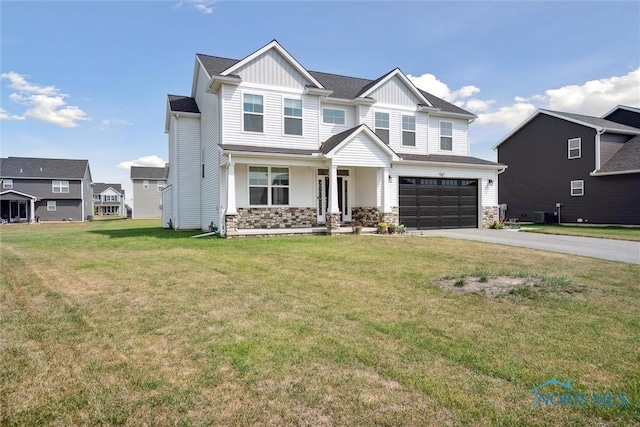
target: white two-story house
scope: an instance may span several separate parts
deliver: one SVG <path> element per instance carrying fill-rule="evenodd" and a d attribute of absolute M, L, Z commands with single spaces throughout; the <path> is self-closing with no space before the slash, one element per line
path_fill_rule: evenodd
<path fill-rule="evenodd" d="M 342 225 L 359 222 L 368 227 L 382 221 L 419 229 L 438 228 L 481 227 L 497 219 L 498 213 L 496 193 L 498 174 L 506 166 L 469 156 L 468 126 L 476 118 L 473 114 L 419 89 L 397 68 L 375 80 L 364 79 L 307 70 L 275 40 L 240 60 L 222 58 L 200 54 L 196 55 L 191 96 L 168 95 L 165 131 L 169 134 L 169 165 L 167 186 L 163 191 L 163 224 L 178 229 L 210 229 L 212 225 L 228 236 L 242 234 L 242 230 L 325 227 L 330 234 Z"/>

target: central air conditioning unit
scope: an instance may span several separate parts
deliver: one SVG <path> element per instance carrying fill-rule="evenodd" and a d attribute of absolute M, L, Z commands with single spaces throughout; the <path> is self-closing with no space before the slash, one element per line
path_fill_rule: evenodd
<path fill-rule="evenodd" d="M 554 218 L 554 214 L 550 212 L 548 212 L 536 211 L 535 213 L 534 211 L 533 221 L 534 223 L 541 224 L 551 223 L 552 222 Z"/>

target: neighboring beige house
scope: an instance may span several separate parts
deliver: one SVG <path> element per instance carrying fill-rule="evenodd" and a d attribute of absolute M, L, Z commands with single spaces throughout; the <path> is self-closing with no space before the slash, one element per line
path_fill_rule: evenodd
<path fill-rule="evenodd" d="M 161 192 L 166 187 L 166 178 L 165 167 L 147 167 L 131 166 L 131 178 L 133 186 L 133 208 L 132 219 L 151 218 L 161 218 L 162 214 Z"/>

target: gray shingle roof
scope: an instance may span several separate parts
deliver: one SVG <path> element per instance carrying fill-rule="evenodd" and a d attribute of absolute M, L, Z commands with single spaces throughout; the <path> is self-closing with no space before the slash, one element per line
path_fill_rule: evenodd
<path fill-rule="evenodd" d="M 506 165 L 478 158 L 466 156 L 448 155 L 437 155 L 433 154 L 429 155 L 405 154 L 398 154 L 403 160 L 427 162 L 432 162 L 453 163 L 475 165 L 486 165 L 502 167 Z"/>
<path fill-rule="evenodd" d="M 640 133 L 640 129 L 629 126 L 608 120 L 602 118 L 572 113 L 569 113 L 557 111 L 547 110 L 557 115 L 563 116 L 571 119 L 581 121 L 597 127 L 604 128 L 611 131 L 618 131 Z"/>
<path fill-rule="evenodd" d="M 165 179 L 165 167 L 152 167 L 132 166 L 130 175 L 131 179 L 142 179 L 161 180 Z"/>
<path fill-rule="evenodd" d="M 7 178 L 30 178 L 59 179 L 83 179 L 86 171 L 89 166 L 88 160 L 65 159 L 31 158 L 20 157 L 10 157 L 0 159 L 0 176 Z"/>
<path fill-rule="evenodd" d="M 308 70 L 310 74 L 327 89 L 333 91 L 330 97 L 350 100 L 357 98 L 362 93 L 389 74 L 389 72 L 373 80 L 328 73 Z M 225 70 L 239 62 L 239 60 L 218 57 L 201 54 L 196 54 L 210 76 L 218 75 Z M 435 107 L 439 108 L 444 112 L 469 115 L 474 115 L 465 110 L 435 96 L 427 92 L 419 90 Z"/>
<path fill-rule="evenodd" d="M 124 193 L 121 187 L 121 184 L 109 183 L 94 183 L 93 189 L 93 193 L 95 194 L 99 194 L 105 191 L 109 188 L 111 188 L 116 191 L 122 194 L 124 194 Z"/>
<path fill-rule="evenodd" d="M 311 155 L 320 153 L 320 150 L 315 150 L 295 149 L 276 147 L 250 146 L 243 145 L 227 144 L 220 144 L 219 147 L 224 150 L 227 151 L 254 152 L 263 153 L 281 154 L 300 155 Z"/>
<path fill-rule="evenodd" d="M 178 112 L 197 113 L 201 113 L 194 98 L 185 96 L 173 95 L 168 95 L 169 106 L 171 111 Z"/>
<path fill-rule="evenodd" d="M 596 173 L 624 172 L 625 171 L 635 171 L 640 170 L 640 136 L 636 136 L 631 139 L 622 145 Z"/>

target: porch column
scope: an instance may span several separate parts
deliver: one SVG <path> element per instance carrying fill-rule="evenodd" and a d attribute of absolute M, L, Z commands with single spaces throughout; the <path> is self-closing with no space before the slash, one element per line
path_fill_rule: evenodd
<path fill-rule="evenodd" d="M 388 193 L 390 188 L 389 181 L 389 168 L 383 168 L 382 175 L 382 204 L 381 209 L 382 207 L 382 213 L 387 213 L 391 211 L 390 204 L 390 198 Z"/>
<path fill-rule="evenodd" d="M 329 201 L 328 214 L 338 214 L 340 213 L 338 201 L 338 196 L 337 173 L 337 165 L 331 165 L 329 169 Z"/>
<path fill-rule="evenodd" d="M 235 163 L 231 162 L 233 163 L 229 163 L 228 169 L 227 184 L 227 208 L 226 215 L 237 215 L 236 200 L 235 172 Z"/>
<path fill-rule="evenodd" d="M 30 199 L 30 223 L 34 223 L 35 221 L 35 204 L 34 199 Z"/>

